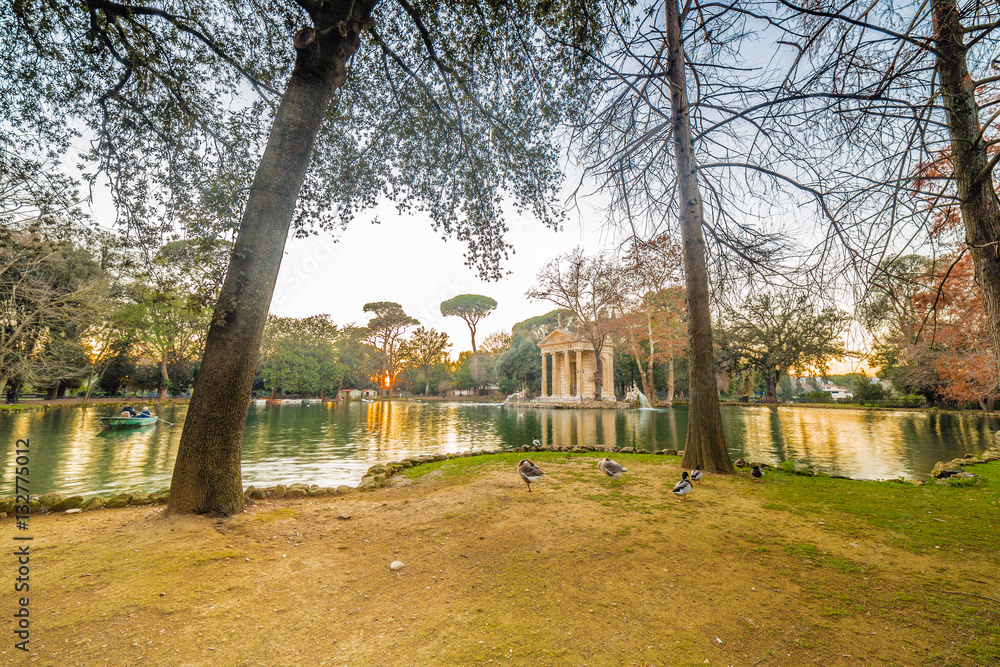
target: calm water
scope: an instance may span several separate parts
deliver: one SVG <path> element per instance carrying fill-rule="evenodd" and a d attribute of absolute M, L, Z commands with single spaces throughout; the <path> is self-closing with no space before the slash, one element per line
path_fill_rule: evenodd
<path fill-rule="evenodd" d="M 656 410 L 585 410 L 517 409 L 493 405 L 355 402 L 326 405 L 315 404 L 251 405 L 243 445 L 243 482 L 257 486 L 302 481 L 327 486 L 357 483 L 368 466 L 413 455 L 520 446 L 538 435 L 545 445 L 570 446 L 581 444 L 632 446 L 648 449 L 683 448 L 687 419 L 686 407 Z M 992 443 L 992 432 L 1000 429 L 1000 418 L 995 416 L 837 410 L 803 407 L 723 406 L 723 420 L 731 455 L 773 462 L 793 458 L 808 462 L 820 471 L 872 479 L 926 477 L 935 462 L 982 451 Z M 128 430 L 103 430 L 97 418 L 110 412 L 108 407 L 94 406 L 86 409 L 66 408 L 22 414 L 0 414 L 0 498 L 13 494 L 16 438 L 31 438 L 31 492 L 96 493 L 168 487 L 187 406 L 158 407 L 158 416 L 178 425 L 159 424 Z"/>

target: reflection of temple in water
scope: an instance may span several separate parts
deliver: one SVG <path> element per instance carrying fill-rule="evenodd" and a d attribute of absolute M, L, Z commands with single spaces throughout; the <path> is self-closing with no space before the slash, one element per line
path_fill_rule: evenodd
<path fill-rule="evenodd" d="M 556 328 L 537 344 L 541 350 L 542 369 L 541 392 L 540 400 L 545 403 L 566 403 L 577 404 L 595 399 L 595 383 L 596 355 L 593 345 L 586 339 L 566 330 Z M 606 343 L 601 350 L 602 371 L 601 376 L 602 386 L 598 401 L 614 401 L 613 384 L 613 349 L 610 343 Z"/>

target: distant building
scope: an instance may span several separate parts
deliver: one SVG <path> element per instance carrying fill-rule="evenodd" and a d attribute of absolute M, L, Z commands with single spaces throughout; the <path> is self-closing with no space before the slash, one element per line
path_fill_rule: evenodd
<path fill-rule="evenodd" d="M 830 393 L 832 398 L 835 400 L 853 398 L 853 392 L 840 386 L 828 383 L 824 383 L 819 386 L 819 391 Z"/>
<path fill-rule="evenodd" d="M 341 389 L 339 393 L 339 398 L 342 400 L 350 400 L 371 399 L 378 398 L 379 391 L 375 389 Z"/>
<path fill-rule="evenodd" d="M 541 402 L 580 402 L 593 400 L 595 395 L 594 376 L 596 364 L 596 355 L 592 344 L 586 339 L 572 332 L 557 328 L 538 343 L 541 353 L 542 367 Z M 613 349 L 610 343 L 606 343 L 601 350 L 602 370 L 602 386 L 599 400 L 614 401 Z M 548 393 L 549 358 L 551 358 L 552 390 Z"/>

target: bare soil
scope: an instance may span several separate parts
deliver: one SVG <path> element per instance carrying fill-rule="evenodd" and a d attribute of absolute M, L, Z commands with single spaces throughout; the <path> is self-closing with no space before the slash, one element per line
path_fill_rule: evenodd
<path fill-rule="evenodd" d="M 908 541 L 865 517 L 852 522 L 843 508 L 789 507 L 782 499 L 808 482 L 775 472 L 757 484 L 746 474 L 707 477 L 683 503 L 669 493 L 681 472 L 674 457 L 617 457 L 629 470 L 621 481 L 610 483 L 598 471 L 595 456 L 532 455 L 547 474 L 529 493 L 513 468 L 518 455 L 459 459 L 414 469 L 390 488 L 344 496 L 257 502 L 242 515 L 223 520 L 164 516 L 162 507 L 129 508 L 31 519 L 31 655 L 15 650 L 9 630 L 0 649 L 0 664 L 149 666 L 338 665 L 983 665 L 1000 655 L 996 553 L 980 542 L 966 550 L 956 538 L 940 548 Z M 3 582 L 3 616 L 9 620 L 14 601 L 8 582 Z M 900 495 L 925 492 L 898 484 Z M 397 559 L 406 565 L 396 572 L 388 566 Z"/>

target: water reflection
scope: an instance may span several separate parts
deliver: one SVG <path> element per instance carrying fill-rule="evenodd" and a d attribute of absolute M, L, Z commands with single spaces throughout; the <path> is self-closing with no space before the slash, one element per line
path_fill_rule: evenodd
<path fill-rule="evenodd" d="M 424 454 L 513 447 L 528 444 L 537 436 L 545 446 L 612 445 L 650 450 L 683 448 L 687 425 L 687 409 L 627 410 L 518 409 L 489 404 L 377 402 L 253 405 L 248 413 L 243 444 L 243 483 L 261 485 L 307 481 L 323 485 L 354 484 L 372 463 Z M 732 456 L 772 462 L 795 457 L 822 471 L 866 478 L 923 477 L 936 461 L 979 452 L 990 444 L 1000 422 L 996 416 L 826 409 L 802 407 L 724 406 L 723 423 Z M 168 487 L 187 406 L 160 407 L 157 415 L 178 425 L 104 431 L 98 418 L 107 411 L 96 406 L 0 415 L 1 497 L 13 493 L 15 439 L 31 437 L 31 492 L 102 493 Z"/>

